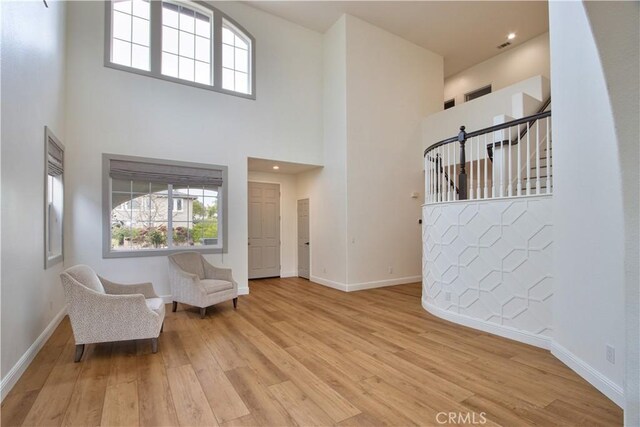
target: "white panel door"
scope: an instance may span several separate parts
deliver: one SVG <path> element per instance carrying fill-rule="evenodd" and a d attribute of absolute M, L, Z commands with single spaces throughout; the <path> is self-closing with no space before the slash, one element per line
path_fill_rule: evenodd
<path fill-rule="evenodd" d="M 249 236 L 248 243 L 249 279 L 253 279 L 280 276 L 280 193 L 279 184 L 272 184 L 249 182 L 248 230 Z"/>
<path fill-rule="evenodd" d="M 298 245 L 298 276 L 308 279 L 310 278 L 310 245 L 309 222 L 309 199 L 298 200 L 297 205 Z"/>

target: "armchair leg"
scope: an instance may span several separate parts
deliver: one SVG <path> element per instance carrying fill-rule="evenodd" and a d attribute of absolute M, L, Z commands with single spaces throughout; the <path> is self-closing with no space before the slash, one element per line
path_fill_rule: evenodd
<path fill-rule="evenodd" d="M 237 307 L 238 298 L 236 297 L 237 298 L 233 298 L 233 306 L 235 310 Z"/>
<path fill-rule="evenodd" d="M 177 311 L 177 301 L 173 301 L 172 311 L 175 312 Z"/>
<path fill-rule="evenodd" d="M 84 351 L 85 346 L 84 344 L 80 344 L 75 346 L 75 353 L 74 362 L 78 363 L 81 359 Z"/>
<path fill-rule="evenodd" d="M 164 321 L 161 325 L 160 333 L 164 332 L 163 331 L 164 325 Z"/>
<path fill-rule="evenodd" d="M 152 347 L 152 353 L 157 353 L 158 349 L 158 338 L 153 338 L 151 339 Z"/>
<path fill-rule="evenodd" d="M 200 310 L 200 317 L 203 318 L 205 317 L 206 311 L 206 307 L 201 307 Z"/>

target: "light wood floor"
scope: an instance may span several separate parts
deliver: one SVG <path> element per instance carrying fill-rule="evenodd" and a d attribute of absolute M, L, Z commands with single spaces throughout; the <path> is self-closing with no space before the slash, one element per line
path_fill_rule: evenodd
<path fill-rule="evenodd" d="M 62 323 L 2 404 L 2 426 L 23 425 L 148 425 L 269 426 L 302 425 L 379 426 L 438 425 L 438 412 L 470 413 L 480 423 L 485 412 L 486 425 L 622 425 L 622 410 L 545 351 L 446 322 L 427 314 L 420 306 L 420 284 L 414 284 L 346 294 L 300 279 L 277 279 L 251 282 L 251 294 L 240 298 L 237 312 L 230 302 L 209 309 L 206 319 L 200 320 L 197 310 L 180 305 L 177 313 L 168 312 L 158 354 L 151 354 L 149 341 L 88 345 L 81 363 L 73 363 L 74 342 L 67 318 Z"/>

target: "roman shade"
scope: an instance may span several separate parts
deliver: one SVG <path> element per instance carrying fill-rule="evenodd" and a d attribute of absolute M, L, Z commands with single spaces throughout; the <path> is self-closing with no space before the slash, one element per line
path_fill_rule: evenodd
<path fill-rule="evenodd" d="M 200 167 L 186 166 L 129 160 L 111 159 L 109 167 L 109 176 L 114 179 L 138 181 L 160 183 L 178 185 L 192 185 L 223 186 L 224 171 L 220 169 Z"/>
<path fill-rule="evenodd" d="M 63 174 L 63 162 L 64 152 L 62 148 L 47 134 L 47 171 L 48 175 L 55 176 L 59 176 Z"/>

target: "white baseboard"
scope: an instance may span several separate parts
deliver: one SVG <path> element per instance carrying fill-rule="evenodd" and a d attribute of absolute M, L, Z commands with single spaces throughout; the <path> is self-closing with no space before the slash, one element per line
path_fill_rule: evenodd
<path fill-rule="evenodd" d="M 289 271 L 287 272 L 281 272 L 280 276 L 281 278 L 298 277 L 298 273 L 295 271 Z"/>
<path fill-rule="evenodd" d="M 564 347 L 554 341 L 551 346 L 551 353 L 566 365 L 604 394 L 621 408 L 624 408 L 625 399 L 624 398 L 624 392 L 622 388 L 603 375 L 591 366 Z"/>
<path fill-rule="evenodd" d="M 510 327 L 480 320 L 472 317 L 444 310 L 429 303 L 422 297 L 422 305 L 425 310 L 438 317 L 458 324 L 500 336 L 548 350 L 551 348 L 551 338 Z"/>
<path fill-rule="evenodd" d="M 249 293 L 249 287 L 239 287 L 238 291 L 238 295 L 248 295 Z"/>
<path fill-rule="evenodd" d="M 319 284 L 335 289 L 345 292 L 347 292 L 347 286 L 346 284 L 333 281 L 319 277 L 315 276 L 310 276 L 310 281 Z"/>
<path fill-rule="evenodd" d="M 55 330 L 67 313 L 66 304 L 62 309 L 52 320 L 49 324 L 6 375 L 0 382 L 0 401 L 4 399 L 14 386 Z"/>
<path fill-rule="evenodd" d="M 311 276 L 310 281 L 345 292 L 350 292 L 377 288 L 411 283 L 420 282 L 422 278 L 421 276 L 414 276 L 399 278 L 377 281 L 348 284 L 337 282 L 316 276 Z"/>
<path fill-rule="evenodd" d="M 422 276 L 411 276 L 407 277 L 397 278 L 378 281 L 366 282 L 352 284 L 347 284 L 347 292 L 357 291 L 361 290 L 372 289 L 383 287 L 420 282 L 422 281 Z"/>

